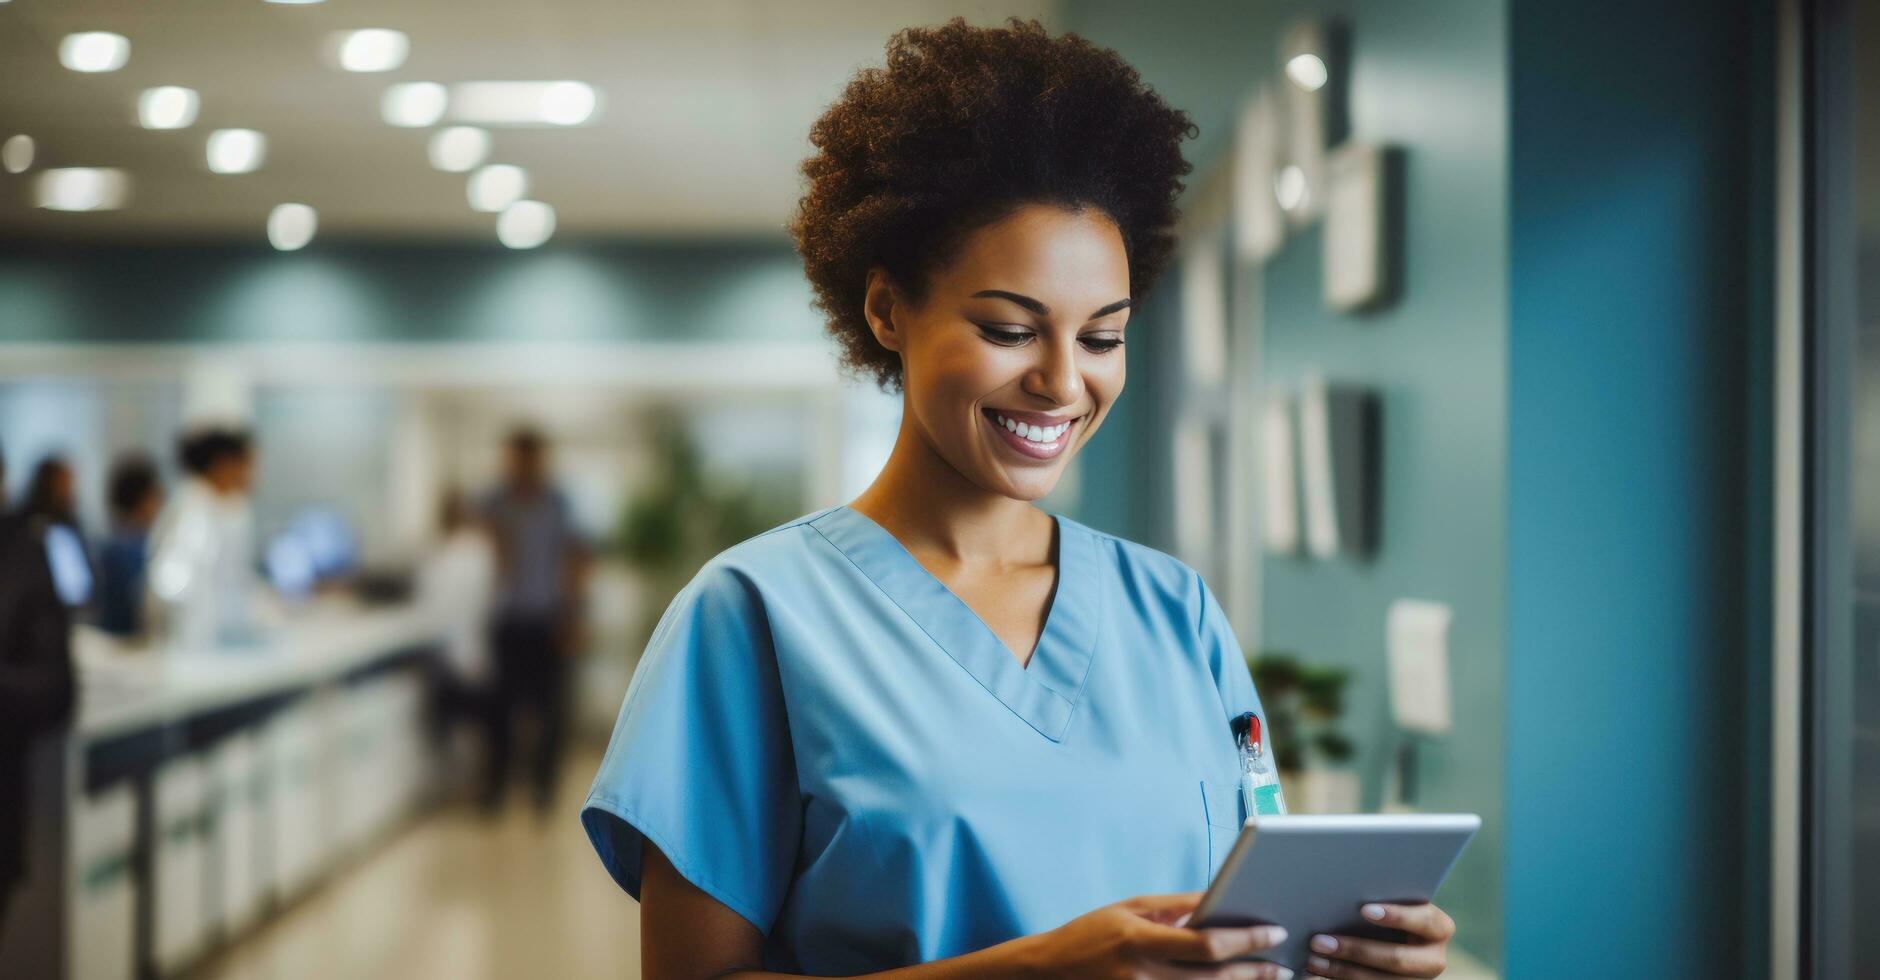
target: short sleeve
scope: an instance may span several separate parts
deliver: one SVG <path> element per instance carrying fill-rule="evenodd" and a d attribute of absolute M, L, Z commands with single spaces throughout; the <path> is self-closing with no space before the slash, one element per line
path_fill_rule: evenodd
<path fill-rule="evenodd" d="M 1199 614 L 1197 626 L 1199 649 L 1213 675 L 1226 714 L 1230 719 L 1249 711 L 1255 712 L 1264 723 L 1265 715 L 1253 683 L 1245 654 L 1221 606 L 1198 574 L 1192 573 L 1199 596 Z"/>
<path fill-rule="evenodd" d="M 773 646 L 761 594 L 747 575 L 715 559 L 678 594 L 658 623 L 631 684 L 607 750 L 581 814 L 583 826 L 604 865 L 617 882 L 636 899 L 641 895 L 641 842 L 653 842 L 685 878 L 768 935 L 790 883 L 800 836 L 801 806 Z"/>

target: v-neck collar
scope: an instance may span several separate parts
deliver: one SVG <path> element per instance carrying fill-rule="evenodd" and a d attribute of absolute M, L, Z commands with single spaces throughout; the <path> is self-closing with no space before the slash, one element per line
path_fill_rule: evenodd
<path fill-rule="evenodd" d="M 1054 513 L 1058 546 L 1057 579 L 1046 621 L 1027 666 L 1021 666 L 1009 648 L 970 607 L 922 565 L 890 532 L 859 511 L 842 504 L 808 522 L 845 555 L 980 685 L 1041 734 L 1055 742 L 1062 739 L 1081 696 L 1098 639 L 1093 541 L 1079 524 Z"/>

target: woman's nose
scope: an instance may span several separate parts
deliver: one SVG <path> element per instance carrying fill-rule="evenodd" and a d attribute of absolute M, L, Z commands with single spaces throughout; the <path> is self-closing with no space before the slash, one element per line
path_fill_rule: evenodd
<path fill-rule="evenodd" d="M 1048 343 L 1036 345 L 1040 353 L 1040 361 L 1027 376 L 1026 390 L 1055 405 L 1069 405 L 1081 400 L 1083 383 L 1076 352 L 1075 341 L 1067 343 Z"/>

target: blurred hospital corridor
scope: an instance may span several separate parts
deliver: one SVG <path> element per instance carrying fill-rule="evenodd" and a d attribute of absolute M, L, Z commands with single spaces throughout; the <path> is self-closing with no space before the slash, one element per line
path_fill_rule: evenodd
<path fill-rule="evenodd" d="M 370 848 L 271 921 L 187 974 L 196 980 L 326 980 L 337 977 L 377 980 L 429 976 L 477 980 L 526 976 L 639 978 L 638 914 L 597 862 L 574 814 L 600 759 L 597 752 L 579 751 L 567 760 L 549 819 L 514 806 L 493 821 L 469 801 L 449 805 Z"/>

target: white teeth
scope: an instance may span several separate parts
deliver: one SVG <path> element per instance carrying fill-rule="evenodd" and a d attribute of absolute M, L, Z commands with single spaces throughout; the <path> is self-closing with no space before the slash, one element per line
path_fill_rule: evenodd
<path fill-rule="evenodd" d="M 994 421 L 1020 437 L 1032 442 L 1044 444 L 1054 443 L 1069 429 L 1071 422 L 1066 422 L 1047 427 L 1014 421 L 996 413 Z"/>

